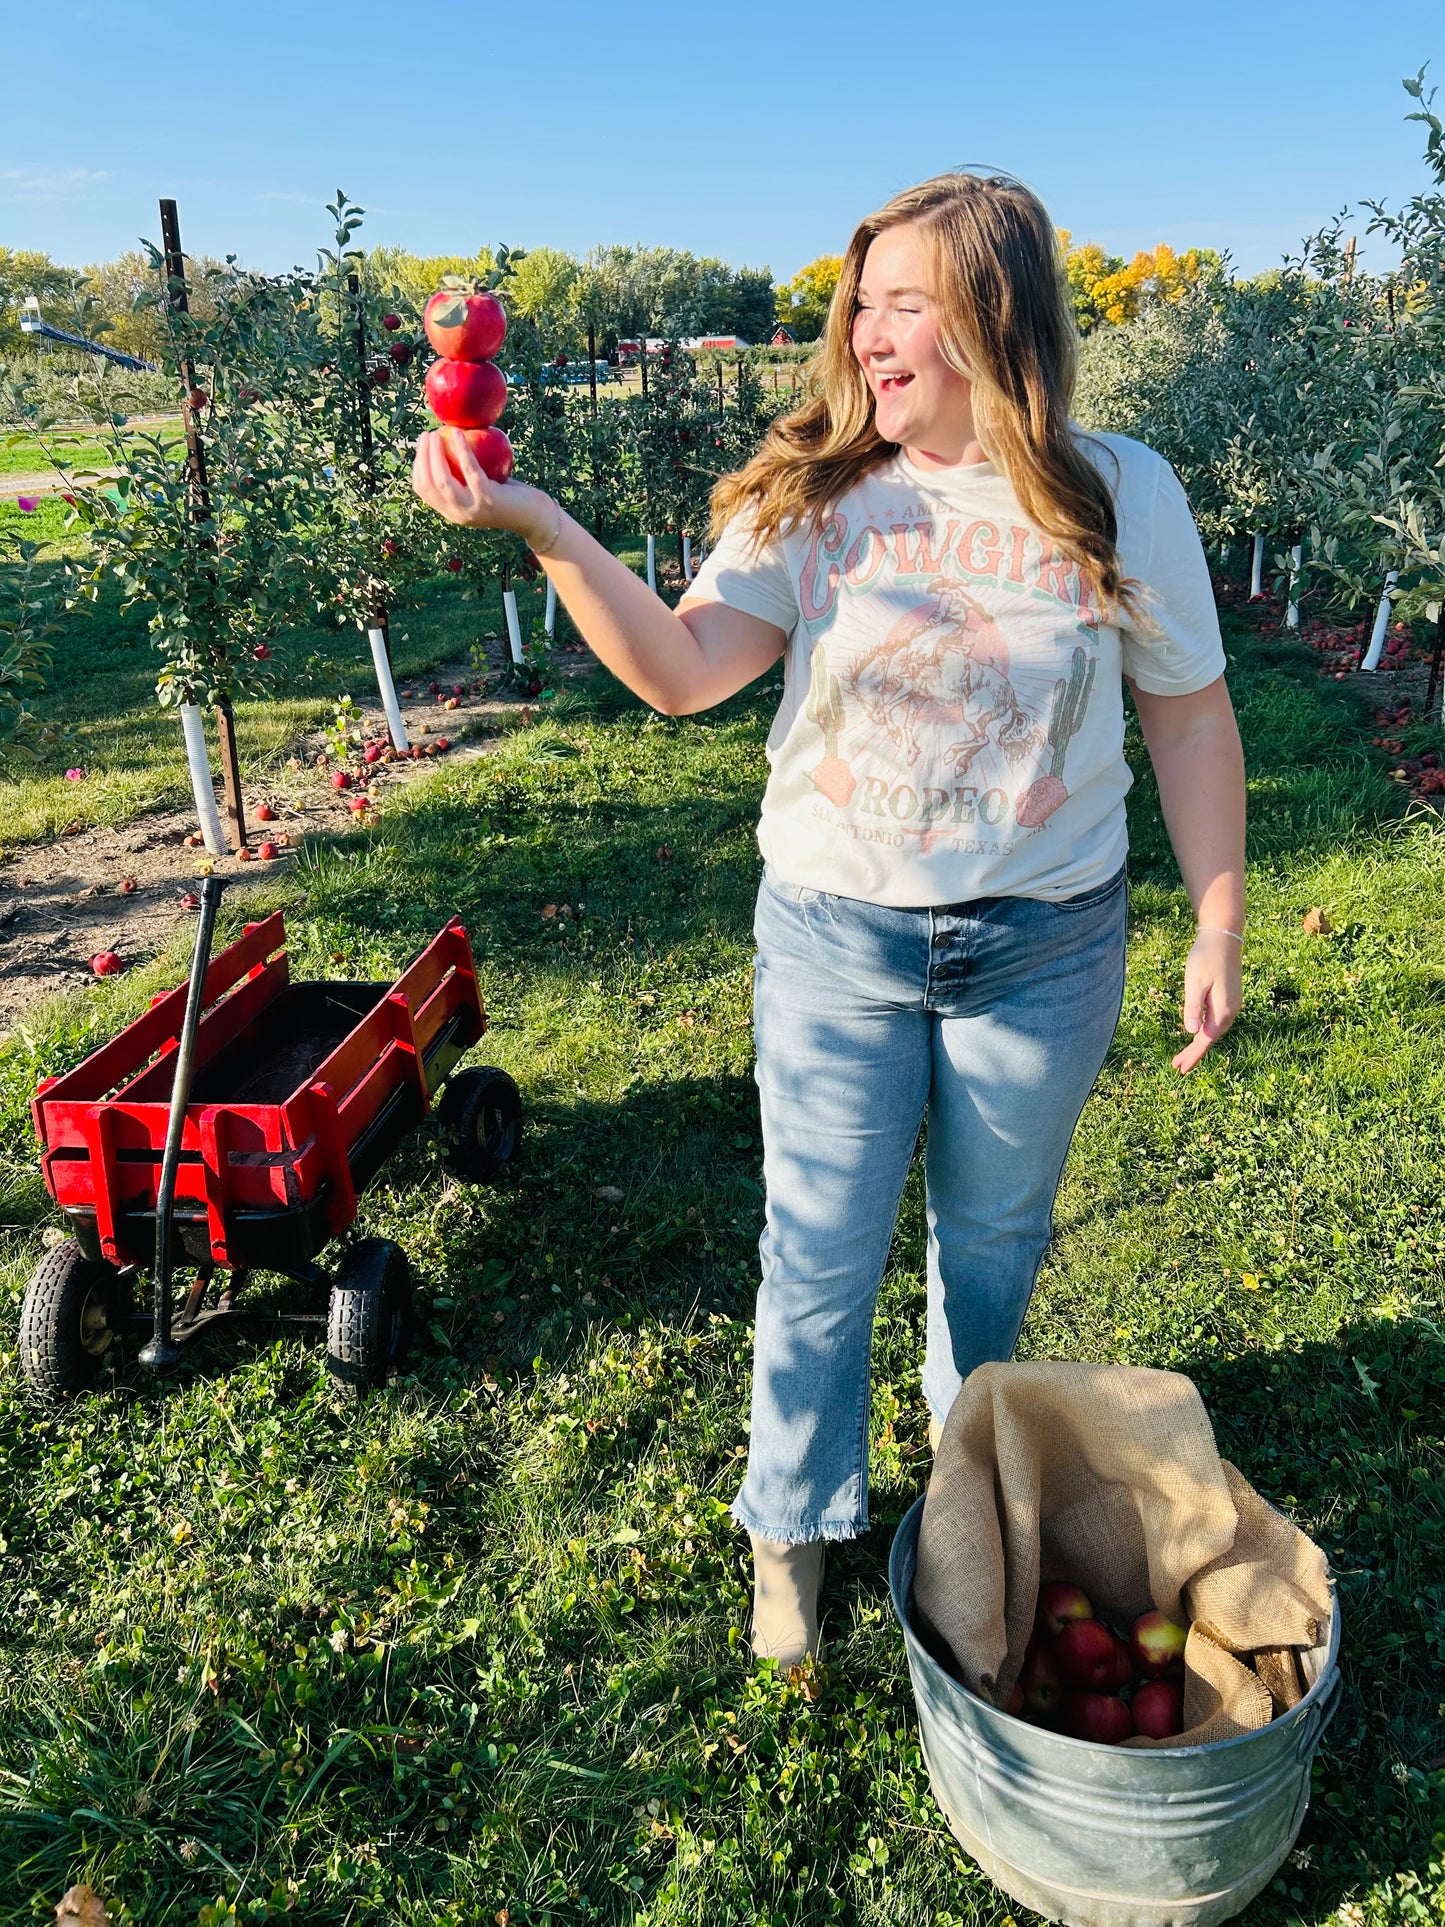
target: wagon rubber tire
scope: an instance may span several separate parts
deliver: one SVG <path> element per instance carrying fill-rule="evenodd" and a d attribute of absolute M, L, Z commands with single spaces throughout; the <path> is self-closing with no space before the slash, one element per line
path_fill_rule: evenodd
<path fill-rule="evenodd" d="M 327 1369 L 348 1397 L 358 1398 L 385 1385 L 391 1372 L 401 1365 L 409 1336 L 412 1316 L 410 1267 L 404 1251 L 394 1242 L 379 1238 L 359 1240 L 345 1255 L 332 1284 L 328 1306 Z"/>
<path fill-rule="evenodd" d="M 447 1082 L 436 1112 L 446 1144 L 445 1161 L 452 1174 L 469 1183 L 490 1183 L 519 1157 L 522 1135 L 522 1104 L 519 1089 L 507 1072 L 491 1067 L 474 1067 L 456 1074 Z"/>
<path fill-rule="evenodd" d="M 47 1399 L 58 1399 L 91 1389 L 100 1377 L 107 1356 L 118 1342 L 129 1304 L 129 1293 L 119 1270 L 107 1262 L 86 1258 L 76 1240 L 67 1238 L 47 1252 L 32 1275 L 24 1293 L 19 1323 L 19 1345 L 22 1370 L 31 1389 Z"/>

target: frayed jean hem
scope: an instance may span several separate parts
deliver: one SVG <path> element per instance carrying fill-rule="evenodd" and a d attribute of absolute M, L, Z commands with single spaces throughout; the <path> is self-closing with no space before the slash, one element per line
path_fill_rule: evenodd
<path fill-rule="evenodd" d="M 817 1521 L 796 1522 L 781 1527 L 760 1523 L 736 1500 L 729 1510 L 734 1521 L 756 1537 L 781 1544 L 800 1544 L 818 1541 L 841 1542 L 863 1537 L 869 1531 L 868 1520 L 852 1521 L 825 1518 Z"/>

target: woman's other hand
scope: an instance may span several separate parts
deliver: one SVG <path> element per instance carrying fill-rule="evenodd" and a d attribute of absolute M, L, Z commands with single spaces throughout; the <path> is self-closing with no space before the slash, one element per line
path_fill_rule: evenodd
<path fill-rule="evenodd" d="M 1184 1076 L 1191 1072 L 1211 1048 L 1228 1031 L 1240 1011 L 1242 1000 L 1241 944 L 1227 931 L 1201 927 L 1186 961 L 1182 1018 L 1184 1028 L 1194 1040 L 1172 1059 L 1173 1067 Z"/>

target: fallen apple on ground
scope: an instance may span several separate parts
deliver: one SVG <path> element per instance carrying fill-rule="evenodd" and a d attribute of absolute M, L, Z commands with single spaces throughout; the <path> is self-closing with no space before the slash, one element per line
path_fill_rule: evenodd
<path fill-rule="evenodd" d="M 350 787 L 353 779 L 349 771 L 343 769 L 333 772 L 331 778 L 332 787 L 338 790 L 343 790 Z"/>
<path fill-rule="evenodd" d="M 276 811 L 272 806 L 263 802 L 256 809 L 254 813 L 256 820 L 262 822 L 268 822 L 276 819 Z"/>
<path fill-rule="evenodd" d="M 123 968 L 122 958 L 115 950 L 105 950 L 94 955 L 91 960 L 91 969 L 96 976 L 106 976 L 119 973 Z"/>
<path fill-rule="evenodd" d="M 269 841 L 265 841 L 260 844 L 257 854 L 262 861 L 272 861 L 279 853 L 276 843 Z"/>
<path fill-rule="evenodd" d="M 119 887 L 121 894 L 128 896 L 136 893 L 138 886 L 136 879 L 131 876 L 124 876 L 121 880 Z"/>

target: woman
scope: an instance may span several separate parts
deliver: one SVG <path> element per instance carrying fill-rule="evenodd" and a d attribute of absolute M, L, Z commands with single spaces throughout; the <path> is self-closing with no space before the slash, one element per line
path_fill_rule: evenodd
<path fill-rule="evenodd" d="M 1011 1355 L 1045 1249 L 1064 1155 L 1115 1028 L 1122 998 L 1126 927 L 1123 680 L 1130 684 L 1198 929 L 1185 969 L 1183 1021 L 1193 1040 L 1173 1061 L 1186 1074 L 1229 1027 L 1241 1004 L 1244 774 L 1207 569 L 1182 488 L 1164 460 L 1123 436 L 1087 437 L 1069 422 L 1077 339 L 1052 227 L 1036 197 L 1012 180 L 951 173 L 902 194 L 859 227 L 850 244 L 821 349 L 818 393 L 772 428 L 759 455 L 715 491 L 713 551 L 675 614 L 538 489 L 490 484 L 461 450 L 465 480 L 453 480 L 435 434 L 418 443 L 414 481 L 421 496 L 451 521 L 511 529 L 529 541 L 593 652 L 641 697 L 668 715 L 707 709 L 785 659 L 760 830 L 765 865 L 756 921 L 755 1027 L 767 1194 L 747 1476 L 732 1510 L 753 1539 L 755 1652 L 788 1667 L 816 1648 L 822 1544 L 866 1529 L 870 1345 L 874 1304 L 922 1115 L 927 1128 L 928 1312 L 924 1381 L 934 1444 L 959 1385 L 975 1365 Z"/>

